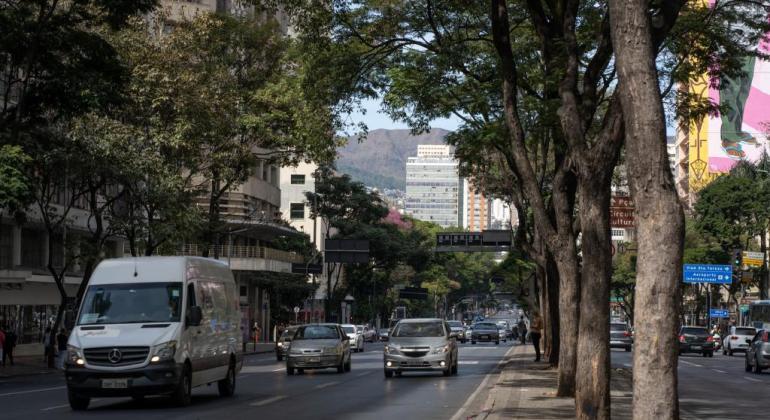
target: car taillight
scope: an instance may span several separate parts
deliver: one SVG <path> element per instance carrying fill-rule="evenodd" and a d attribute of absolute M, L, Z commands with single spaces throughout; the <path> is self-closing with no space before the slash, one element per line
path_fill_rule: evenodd
<path fill-rule="evenodd" d="M 713 336 L 708 336 L 706 340 L 708 342 L 713 342 L 714 340 Z"/>
<path fill-rule="evenodd" d="M 630 332 L 626 331 L 625 333 L 624 331 L 624 336 L 626 337 L 630 337 L 632 334 Z"/>
<path fill-rule="evenodd" d="M 686 342 L 685 341 L 685 337 L 684 335 L 680 335 L 679 337 L 679 341 L 682 343 Z"/>
<path fill-rule="evenodd" d="M 736 340 L 739 338 L 736 336 L 731 336 L 731 338 L 730 336 L 731 340 Z"/>

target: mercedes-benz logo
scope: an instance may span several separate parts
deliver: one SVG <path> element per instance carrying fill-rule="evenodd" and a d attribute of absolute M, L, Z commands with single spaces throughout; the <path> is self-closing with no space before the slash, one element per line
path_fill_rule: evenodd
<path fill-rule="evenodd" d="M 122 357 L 122 354 L 118 348 L 113 348 L 108 354 L 108 359 L 111 363 L 115 364 L 121 361 Z"/>

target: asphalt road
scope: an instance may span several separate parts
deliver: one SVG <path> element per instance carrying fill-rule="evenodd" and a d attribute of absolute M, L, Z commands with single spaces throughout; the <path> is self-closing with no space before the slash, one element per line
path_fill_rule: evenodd
<path fill-rule="evenodd" d="M 750 372 L 745 372 L 743 352 L 731 357 L 718 352 L 711 358 L 705 358 L 699 355 L 691 354 L 682 355 L 679 359 L 679 393 L 680 409 L 683 419 L 760 419 L 769 417 L 767 402 L 770 395 L 770 371 L 758 375 Z M 632 363 L 631 354 L 620 350 L 612 350 L 612 366 L 619 368 L 630 368 Z"/>
<path fill-rule="evenodd" d="M 216 386 L 194 388 L 192 404 L 188 407 L 176 408 L 164 397 L 149 397 L 143 401 L 134 401 L 129 398 L 111 399 L 93 399 L 87 412 L 72 412 L 68 405 L 63 377 L 58 375 L 44 375 L 16 379 L 0 383 L 0 416 L 3 420 L 47 418 L 99 418 L 122 419 L 215 418 L 219 419 L 252 417 L 263 419 L 415 419 L 447 419 L 452 417 L 476 390 L 487 374 L 495 370 L 499 362 L 511 347 L 510 343 L 492 344 L 460 345 L 459 376 L 444 377 L 439 373 L 412 373 L 386 380 L 382 368 L 382 343 L 366 344 L 366 352 L 353 354 L 352 372 L 338 375 L 335 370 L 309 371 L 301 375 L 287 376 L 284 363 L 278 363 L 272 355 L 255 355 L 246 357 L 246 364 L 237 379 L 236 396 L 229 398 L 219 398 Z"/>

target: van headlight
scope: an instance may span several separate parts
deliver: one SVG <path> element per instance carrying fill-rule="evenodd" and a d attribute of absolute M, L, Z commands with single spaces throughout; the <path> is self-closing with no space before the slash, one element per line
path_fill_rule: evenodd
<path fill-rule="evenodd" d="M 74 346 L 68 345 L 67 348 L 67 358 L 71 363 L 80 366 L 84 366 L 85 362 L 81 349 Z"/>
<path fill-rule="evenodd" d="M 434 348 L 432 351 L 432 354 L 440 354 L 445 353 L 449 351 L 449 345 L 445 345 L 443 346 Z"/>
<path fill-rule="evenodd" d="M 156 346 L 155 351 L 150 361 L 154 363 L 165 361 L 172 360 L 175 354 L 177 342 L 173 340 Z"/>

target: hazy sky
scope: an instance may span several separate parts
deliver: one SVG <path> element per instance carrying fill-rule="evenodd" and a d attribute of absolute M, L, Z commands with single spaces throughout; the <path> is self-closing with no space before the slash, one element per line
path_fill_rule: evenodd
<path fill-rule="evenodd" d="M 404 123 L 391 120 L 386 114 L 380 111 L 380 104 L 379 100 L 364 101 L 363 106 L 366 110 L 366 114 L 358 113 L 349 115 L 348 123 L 355 124 L 363 121 L 367 125 L 369 130 L 382 129 L 404 129 L 408 128 Z M 458 128 L 460 124 L 459 119 L 453 118 L 448 119 L 441 119 L 435 120 L 431 123 L 431 127 L 446 129 L 452 131 Z"/>

